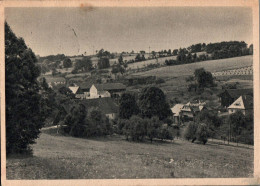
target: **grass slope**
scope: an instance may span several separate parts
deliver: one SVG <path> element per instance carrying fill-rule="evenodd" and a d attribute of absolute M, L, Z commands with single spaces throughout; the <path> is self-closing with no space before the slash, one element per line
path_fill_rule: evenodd
<path fill-rule="evenodd" d="M 171 66 L 167 66 L 150 70 L 145 72 L 139 72 L 134 74 L 134 75 L 147 76 L 151 75 L 155 75 L 159 77 L 176 77 L 190 75 L 198 68 L 205 68 L 205 70 L 212 72 L 216 72 L 220 71 L 233 69 L 236 68 L 240 68 L 249 66 L 253 64 L 253 57 L 251 56 L 243 56 L 241 57 L 229 58 L 225 59 L 215 60 L 205 61 L 188 64 L 179 65 Z"/>
<path fill-rule="evenodd" d="M 253 174 L 253 149 L 241 148 L 211 144 L 204 145 L 191 143 L 186 141 L 176 140 L 172 143 L 166 143 L 156 142 L 152 144 L 148 143 L 141 143 L 127 142 L 121 137 L 111 137 L 99 139 L 84 139 L 61 136 L 55 136 L 44 133 L 43 132 L 33 147 L 35 156 L 26 158 L 19 158 L 15 157 L 7 159 L 7 179 L 76 179 L 125 178 L 170 178 L 174 177 L 179 178 L 226 177 L 251 177 Z"/>

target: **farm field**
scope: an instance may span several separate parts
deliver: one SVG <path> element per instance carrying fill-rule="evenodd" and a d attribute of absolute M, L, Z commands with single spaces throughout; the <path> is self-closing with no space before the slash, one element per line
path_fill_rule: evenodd
<path fill-rule="evenodd" d="M 125 141 L 124 137 L 117 136 L 95 139 L 83 139 L 57 135 L 53 134 L 42 133 L 33 148 L 34 152 L 34 156 L 25 158 L 13 157 L 7 159 L 7 179 L 87 179 L 91 178 L 95 179 L 136 178 L 201 178 L 206 177 L 210 178 L 221 177 L 253 177 L 253 149 L 220 145 L 210 142 L 205 145 L 198 144 L 180 140 L 175 140 L 171 142 L 138 143 Z"/>
<path fill-rule="evenodd" d="M 229 59 L 212 60 L 199 62 L 188 64 L 179 65 L 171 66 L 167 66 L 150 70 L 145 72 L 138 72 L 133 75 L 147 76 L 151 75 L 155 75 L 159 77 L 175 77 L 189 75 L 193 74 L 194 70 L 198 68 L 205 68 L 205 70 L 212 72 L 216 72 L 225 70 L 229 70 L 237 68 L 247 67 L 252 65 L 253 64 L 253 60 L 252 56 L 241 56 L 243 57 L 227 58 Z"/>

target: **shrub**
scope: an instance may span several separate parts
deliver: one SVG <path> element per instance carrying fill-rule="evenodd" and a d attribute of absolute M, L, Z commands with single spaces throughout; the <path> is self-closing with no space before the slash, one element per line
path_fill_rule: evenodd
<path fill-rule="evenodd" d="M 147 137 L 150 139 L 151 143 L 154 137 L 155 138 L 157 137 L 159 132 L 159 128 L 162 126 L 162 122 L 158 119 L 160 118 L 153 116 L 155 117 L 151 117 L 153 118 L 147 120 L 147 129 L 146 133 Z"/>
<path fill-rule="evenodd" d="M 159 131 L 158 134 L 158 138 L 162 140 L 166 139 L 173 140 L 173 135 L 168 128 L 162 126 Z"/>
<path fill-rule="evenodd" d="M 198 127 L 196 123 L 192 122 L 189 122 L 188 126 L 187 127 L 184 132 L 184 136 L 188 141 L 191 140 L 192 140 L 193 143 L 196 139 L 196 132 Z"/>
<path fill-rule="evenodd" d="M 202 142 L 204 145 L 207 143 L 209 134 L 208 128 L 206 124 L 203 123 L 199 125 L 197 130 L 196 134 L 198 141 Z"/>
<path fill-rule="evenodd" d="M 132 116 L 129 121 L 130 127 L 130 135 L 133 141 L 142 141 L 144 137 L 146 134 L 146 128 L 144 120 L 141 117 L 137 116 Z"/>

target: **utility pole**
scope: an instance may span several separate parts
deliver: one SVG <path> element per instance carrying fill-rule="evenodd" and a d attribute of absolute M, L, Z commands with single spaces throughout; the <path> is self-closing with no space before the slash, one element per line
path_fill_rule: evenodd
<path fill-rule="evenodd" d="M 92 46 L 93 48 L 93 57 L 94 55 L 94 45 Z"/>
<path fill-rule="evenodd" d="M 151 57 L 150 54 L 150 45 L 149 48 L 149 59 Z"/>

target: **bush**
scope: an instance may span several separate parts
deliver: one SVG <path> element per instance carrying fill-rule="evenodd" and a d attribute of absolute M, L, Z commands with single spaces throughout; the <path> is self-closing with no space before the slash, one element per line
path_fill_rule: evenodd
<path fill-rule="evenodd" d="M 144 137 L 146 134 L 146 128 L 144 120 L 141 117 L 137 116 L 132 116 L 129 121 L 130 129 L 129 127 L 130 131 L 130 135 L 133 141 L 142 141 Z"/>
<path fill-rule="evenodd" d="M 184 132 L 184 135 L 185 139 L 189 140 L 187 141 L 192 140 L 193 143 L 196 139 L 196 132 L 198 127 L 196 123 L 192 122 L 189 122 L 188 126 L 187 127 Z"/>
<path fill-rule="evenodd" d="M 166 139 L 171 140 L 173 140 L 173 135 L 168 128 L 162 126 L 159 131 L 158 134 L 158 138 L 162 140 Z"/>
<path fill-rule="evenodd" d="M 199 125 L 197 130 L 196 134 L 198 141 L 202 142 L 204 145 L 207 143 L 209 134 L 208 128 L 206 124 L 203 123 Z"/>
<path fill-rule="evenodd" d="M 147 137 L 150 139 L 151 143 L 154 137 L 155 138 L 158 136 L 159 130 L 162 125 L 162 123 L 159 119 L 158 117 L 152 117 L 152 118 L 147 120 L 147 128 L 146 133 Z"/>
<path fill-rule="evenodd" d="M 165 83 L 165 80 L 161 78 L 157 78 L 155 82 L 156 84 L 160 84 Z"/>

